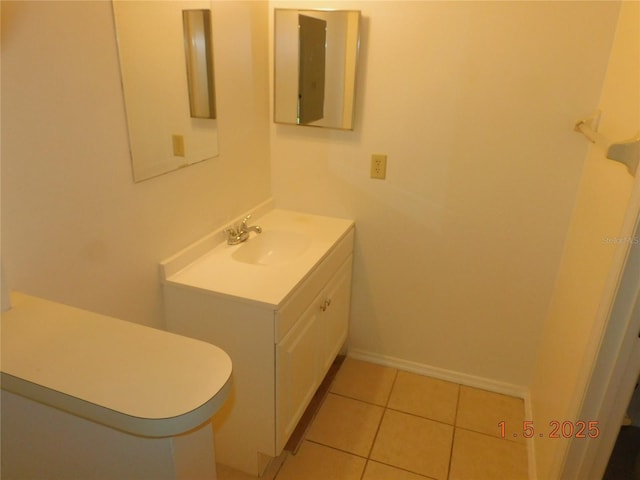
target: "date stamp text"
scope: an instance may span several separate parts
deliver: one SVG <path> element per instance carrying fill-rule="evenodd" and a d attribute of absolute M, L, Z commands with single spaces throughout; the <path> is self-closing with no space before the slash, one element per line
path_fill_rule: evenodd
<path fill-rule="evenodd" d="M 597 438 L 600 434 L 600 430 L 598 425 L 598 421 L 562 421 L 554 420 L 549 422 L 548 426 L 541 430 L 537 429 L 533 421 L 522 421 L 522 429 L 515 433 L 507 433 L 507 426 L 505 421 L 498 422 L 498 426 L 502 438 L 509 436 L 516 438 L 521 435 L 524 438 L 542 437 L 553 438 Z"/>

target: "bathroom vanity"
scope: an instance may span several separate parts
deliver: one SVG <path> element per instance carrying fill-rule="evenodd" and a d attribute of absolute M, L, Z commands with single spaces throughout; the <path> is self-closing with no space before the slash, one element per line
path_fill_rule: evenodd
<path fill-rule="evenodd" d="M 279 455 L 332 363 L 346 341 L 349 317 L 354 226 L 352 221 L 274 209 L 265 213 L 255 212 L 252 221 L 262 227 L 262 234 L 252 233 L 248 240 L 238 245 L 228 245 L 222 232 L 217 232 L 186 249 L 162 264 L 163 285 L 166 319 L 168 330 L 220 345 L 230 356 L 234 366 L 233 386 L 229 401 L 214 418 L 217 461 L 251 474 L 260 474 L 273 456 Z"/>

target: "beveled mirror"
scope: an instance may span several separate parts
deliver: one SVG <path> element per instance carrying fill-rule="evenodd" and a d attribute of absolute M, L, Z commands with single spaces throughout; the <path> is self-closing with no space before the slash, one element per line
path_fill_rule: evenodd
<path fill-rule="evenodd" d="M 134 181 L 138 182 L 218 156 L 217 121 L 215 117 L 215 99 L 210 4 L 208 0 L 180 0 L 156 2 L 137 0 L 112 0 L 113 7 L 127 120 Z"/>
<path fill-rule="evenodd" d="M 274 121 L 278 123 L 302 125 L 351 130 L 353 126 L 357 58 L 359 49 L 359 33 L 360 11 L 336 11 L 276 9 L 274 15 Z"/>

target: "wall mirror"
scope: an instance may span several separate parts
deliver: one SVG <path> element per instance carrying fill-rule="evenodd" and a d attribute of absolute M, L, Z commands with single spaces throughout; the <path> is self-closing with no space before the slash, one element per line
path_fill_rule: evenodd
<path fill-rule="evenodd" d="M 274 15 L 274 121 L 278 123 L 302 125 L 351 130 L 353 126 L 357 58 L 359 49 L 360 11 L 337 11 L 276 9 Z"/>
<path fill-rule="evenodd" d="M 134 181 L 139 182 L 219 155 L 215 97 L 210 4 L 208 0 L 185 0 L 154 2 L 146 1 L 112 0 L 127 120 Z"/>

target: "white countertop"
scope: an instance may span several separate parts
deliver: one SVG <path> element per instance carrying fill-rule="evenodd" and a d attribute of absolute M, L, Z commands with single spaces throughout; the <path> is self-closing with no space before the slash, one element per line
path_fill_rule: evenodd
<path fill-rule="evenodd" d="M 245 242 L 238 245 L 228 245 L 220 235 L 218 243 L 193 261 L 179 269 L 173 268 L 172 263 L 181 263 L 181 257 L 192 256 L 190 252 L 197 245 L 201 245 L 203 241 L 198 242 L 162 264 L 163 280 L 167 283 L 195 288 L 215 294 L 234 297 L 241 301 L 253 302 L 272 308 L 279 306 L 293 290 L 326 255 L 334 245 L 355 226 L 352 220 L 320 216 L 274 208 L 258 218 L 251 218 L 250 225 L 261 225 L 263 233 L 271 231 L 287 231 L 310 236 L 311 243 L 295 260 L 274 265 L 259 265 L 240 262 L 233 258 L 233 253 L 258 235 L 252 232 L 250 238 Z"/>
<path fill-rule="evenodd" d="M 219 409 L 230 391 L 232 365 L 229 356 L 221 349 L 208 343 L 19 293 L 13 292 L 11 297 L 13 308 L 1 314 L 1 354 L 2 388 L 12 392 L 126 432 L 147 436 L 169 436 L 187 431 L 207 421 Z"/>

